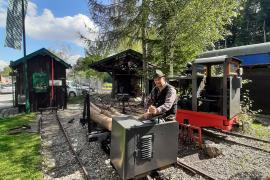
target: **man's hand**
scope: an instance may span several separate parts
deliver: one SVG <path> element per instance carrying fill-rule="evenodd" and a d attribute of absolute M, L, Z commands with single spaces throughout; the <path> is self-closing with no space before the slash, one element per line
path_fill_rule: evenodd
<path fill-rule="evenodd" d="M 157 108 L 155 106 L 151 105 L 148 110 L 150 111 L 148 112 L 154 115 L 157 114 Z"/>
<path fill-rule="evenodd" d="M 148 119 L 149 118 L 151 114 L 147 111 L 147 113 L 146 111 L 143 115 L 144 119 Z"/>

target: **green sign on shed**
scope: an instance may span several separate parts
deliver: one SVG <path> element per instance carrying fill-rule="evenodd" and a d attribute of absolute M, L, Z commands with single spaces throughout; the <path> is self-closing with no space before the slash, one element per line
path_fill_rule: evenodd
<path fill-rule="evenodd" d="M 36 93 L 42 93 L 47 92 L 49 83 L 48 76 L 46 73 L 33 73 L 33 88 Z"/>

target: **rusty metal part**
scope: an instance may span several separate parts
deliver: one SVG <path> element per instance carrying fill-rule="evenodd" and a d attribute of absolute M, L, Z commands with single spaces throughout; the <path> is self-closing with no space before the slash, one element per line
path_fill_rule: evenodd
<path fill-rule="evenodd" d="M 237 141 L 231 140 L 224 138 L 224 136 L 222 137 L 219 135 L 212 132 L 205 130 L 204 128 L 202 132 L 204 133 L 204 134 L 214 138 L 218 139 L 234 144 L 240 145 L 246 147 L 247 147 L 257 150 L 268 153 L 270 153 L 270 151 L 268 150 L 253 146 L 238 142 Z"/>
<path fill-rule="evenodd" d="M 198 174 L 199 175 L 207 179 L 211 180 L 215 180 L 217 179 L 211 176 L 205 172 L 201 170 L 196 169 L 196 168 L 186 164 L 182 162 L 181 162 L 179 158 L 177 158 L 177 163 L 176 165 L 188 171 L 194 175 Z"/>
<path fill-rule="evenodd" d="M 181 130 L 179 134 L 180 141 L 184 143 L 185 142 L 190 141 L 192 142 L 197 141 L 200 147 L 202 144 L 202 138 L 201 129 L 200 127 L 192 126 L 187 124 L 179 123 L 180 130 Z M 195 129 L 197 132 L 197 136 L 194 132 Z"/>

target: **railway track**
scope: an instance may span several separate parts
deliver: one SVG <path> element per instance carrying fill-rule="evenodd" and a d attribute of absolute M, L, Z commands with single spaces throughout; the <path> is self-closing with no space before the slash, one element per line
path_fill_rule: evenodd
<path fill-rule="evenodd" d="M 197 175 L 201 176 L 206 179 L 211 180 L 216 180 L 216 178 L 215 178 L 203 171 L 189 165 L 183 162 L 178 158 L 177 157 L 177 161 L 176 166 L 177 166 L 187 171 L 193 175 L 194 177 L 197 173 Z"/>
<path fill-rule="evenodd" d="M 223 141 L 233 144 L 235 144 L 253 149 L 267 153 L 270 153 L 270 141 L 260 139 L 249 136 L 228 132 L 211 130 L 205 129 L 202 130 L 203 134 L 209 137 L 210 137 Z"/>
<path fill-rule="evenodd" d="M 58 169 L 67 168 L 64 166 L 74 166 L 74 164 L 77 164 L 80 170 L 80 172 L 83 178 L 88 180 L 89 179 L 89 175 L 85 167 L 78 156 L 71 143 L 70 139 L 57 114 L 57 110 L 56 109 L 52 109 L 49 113 L 48 111 L 43 112 L 40 118 L 39 127 L 41 135 L 41 137 L 45 136 L 50 138 L 54 138 L 63 136 L 64 137 L 64 141 L 62 144 L 60 149 L 64 151 L 59 154 L 64 153 L 70 156 L 70 161 L 68 162 L 64 162 L 64 165 L 59 162 L 56 167 L 52 168 L 54 169 Z M 68 149 L 71 152 L 67 153 Z M 61 132 L 63 133 L 61 135 L 60 131 Z M 59 146 L 59 143 L 56 144 Z M 71 162 L 73 163 L 68 163 Z"/>
<path fill-rule="evenodd" d="M 268 143 L 270 144 L 270 141 L 262 139 L 254 138 L 254 137 L 241 134 L 237 133 L 222 131 L 221 130 L 222 133 L 235 136 L 239 137 L 243 137 L 244 138 L 258 141 Z"/>

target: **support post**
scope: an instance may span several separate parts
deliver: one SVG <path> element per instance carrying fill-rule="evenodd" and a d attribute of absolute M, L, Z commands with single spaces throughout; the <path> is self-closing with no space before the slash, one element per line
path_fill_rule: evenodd
<path fill-rule="evenodd" d="M 28 76 L 28 72 L 27 74 L 28 68 L 27 61 L 24 61 L 24 86 L 25 102 L 25 113 L 29 113 L 30 111 L 29 95 L 29 91 Z M 24 0 L 22 0 L 22 18 L 23 34 L 23 46 L 24 58 L 26 55 L 26 48 L 25 31 L 25 13 L 24 4 Z"/>

